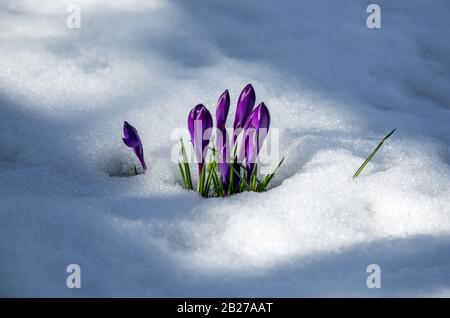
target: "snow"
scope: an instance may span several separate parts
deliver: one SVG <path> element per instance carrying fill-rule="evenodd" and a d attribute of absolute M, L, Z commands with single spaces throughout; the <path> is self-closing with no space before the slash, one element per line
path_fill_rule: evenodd
<path fill-rule="evenodd" d="M 365 26 L 367 1 L 199 1 L 134 1 L 77 0 L 82 12 L 81 29 L 66 28 L 66 8 L 72 1 L 1 0 L 0 5 L 0 296 L 366 296 L 450 296 L 450 89 L 450 43 L 448 39 L 450 3 L 446 1 L 377 1 L 382 10 L 382 29 L 372 31 Z M 202 102 L 213 112 L 218 96 L 228 87 L 233 102 L 228 122 L 231 126 L 237 97 L 247 82 L 254 85 L 258 102 L 263 100 L 272 112 L 272 127 L 280 129 L 280 152 L 286 159 L 269 193 L 243 193 L 226 199 L 204 199 L 179 187 L 178 167 L 170 159 L 176 140 L 171 132 L 184 127 L 189 109 Z M 146 175 L 122 177 L 138 159 L 121 143 L 122 125 L 125 119 L 139 130 L 149 171 Z M 376 144 L 391 129 L 398 128 L 356 180 L 350 178 Z M 66 265 L 79 263 L 82 273 L 82 289 L 66 288 Z M 366 267 L 375 262 L 382 270 L 382 289 L 368 289 Z"/>

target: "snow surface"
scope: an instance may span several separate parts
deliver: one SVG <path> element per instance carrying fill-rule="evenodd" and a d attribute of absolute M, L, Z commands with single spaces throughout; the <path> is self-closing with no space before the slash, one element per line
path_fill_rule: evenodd
<path fill-rule="evenodd" d="M 382 30 L 371 30 L 366 27 L 368 1 L 268 1 L 246 0 L 136 1 L 76 0 L 82 10 L 81 30 L 66 28 L 66 6 L 73 1 L 1 0 L 0 13 L 0 296 L 450 296 L 450 41 L 449 1 L 376 1 L 382 7 Z M 287 157 L 269 193 L 243 193 L 226 199 L 203 199 L 180 188 L 177 166 L 169 160 L 174 143 L 170 132 L 185 125 L 188 110 L 201 101 L 214 111 L 215 102 L 225 88 L 230 89 L 233 102 L 231 119 L 239 92 L 248 82 L 254 85 L 258 101 L 264 100 L 272 112 L 272 126 L 281 129 L 281 153 Z M 134 177 L 115 177 L 137 160 L 121 141 L 123 120 L 127 120 L 139 129 L 150 173 Z M 384 134 L 397 126 L 397 130 L 355 182 L 350 177 Z M 366 267 L 374 262 L 382 268 L 382 289 L 366 288 Z M 81 265 L 82 289 L 66 288 L 66 265 L 73 263 Z"/>

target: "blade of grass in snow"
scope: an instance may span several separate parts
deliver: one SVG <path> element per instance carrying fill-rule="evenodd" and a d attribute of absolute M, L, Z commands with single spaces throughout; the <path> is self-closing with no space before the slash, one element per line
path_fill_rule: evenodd
<path fill-rule="evenodd" d="M 213 172 L 215 171 L 216 167 L 216 153 L 217 153 L 214 145 L 214 141 L 211 141 L 212 147 L 210 148 L 211 152 L 210 159 L 211 163 L 207 164 L 208 170 L 206 181 L 203 187 L 201 195 L 207 198 L 209 194 L 211 185 L 211 181 L 213 181 L 213 185 L 214 187 Z"/>
<path fill-rule="evenodd" d="M 184 140 L 180 139 L 182 152 L 183 159 L 184 165 L 184 174 L 186 181 L 187 189 L 192 190 L 193 190 L 193 187 L 191 175 L 186 153 L 183 141 Z"/>
<path fill-rule="evenodd" d="M 218 171 L 218 159 L 217 152 L 215 148 L 213 142 L 212 157 L 212 163 L 210 171 L 213 183 L 214 191 L 216 195 L 220 197 L 224 197 L 225 196 L 225 192 L 220 176 L 221 175 Z"/>
<path fill-rule="evenodd" d="M 234 192 L 234 173 L 232 169 L 234 164 L 230 163 L 230 178 L 228 188 L 228 195 L 232 195 Z"/>
<path fill-rule="evenodd" d="M 258 185 L 257 191 L 260 192 L 261 192 L 265 191 L 268 185 L 278 170 L 282 164 L 285 158 L 283 157 L 281 161 L 280 161 L 278 165 L 273 172 L 273 173 L 266 175 Z"/>
<path fill-rule="evenodd" d="M 204 184 L 205 180 L 205 176 L 206 164 L 204 164 L 200 173 L 198 186 L 197 190 L 201 195 L 203 192 Z"/>
<path fill-rule="evenodd" d="M 373 157 L 380 148 L 386 139 L 388 138 L 395 132 L 396 128 L 389 133 L 389 134 L 385 136 L 375 148 L 369 156 L 358 169 L 353 176 L 353 178 L 355 178 L 359 176 L 359 175 L 368 163 Z"/>
<path fill-rule="evenodd" d="M 214 164 L 213 163 L 209 165 L 210 169 L 209 168 L 208 174 L 206 178 L 206 181 L 203 188 L 202 192 L 202 196 L 204 197 L 208 197 L 211 183 L 212 173 L 214 168 Z M 205 174 L 206 176 L 206 171 Z"/>
<path fill-rule="evenodd" d="M 254 168 L 251 174 L 250 181 L 250 190 L 255 191 L 256 191 L 258 182 L 257 181 L 257 164 L 255 164 Z"/>
<path fill-rule="evenodd" d="M 240 172 L 236 170 L 237 169 L 233 166 L 235 165 L 231 165 L 232 172 L 233 172 L 238 176 L 240 176 L 240 181 L 241 179 L 239 186 L 238 193 L 244 191 L 241 188 L 242 182 L 244 182 L 244 185 L 248 185 L 247 184 L 245 181 L 245 175 L 241 177 L 240 174 Z M 238 163 L 238 167 L 241 167 L 240 163 L 239 165 Z"/>
<path fill-rule="evenodd" d="M 228 195 L 232 195 L 237 189 L 234 188 L 234 182 L 235 178 L 240 175 L 240 173 L 236 171 L 234 167 L 237 163 L 237 143 L 234 147 L 233 154 L 233 158 L 234 158 L 232 163 L 230 163 L 230 181 L 228 189 Z M 235 175 L 236 172 L 236 177 Z"/>
<path fill-rule="evenodd" d="M 240 183 L 238 192 L 242 192 L 246 190 L 246 188 L 249 188 L 249 186 L 246 182 L 245 180 L 246 178 L 244 175 L 241 179 L 241 182 Z"/>
<path fill-rule="evenodd" d="M 187 182 L 182 166 L 180 162 L 178 162 L 178 165 L 181 177 L 182 177 L 183 185 L 183 187 L 187 189 L 188 187 Z"/>
<path fill-rule="evenodd" d="M 224 197 L 224 192 L 223 185 L 217 174 L 215 169 L 213 169 L 212 172 L 212 177 L 214 185 L 214 189 L 217 196 L 222 197 Z"/>

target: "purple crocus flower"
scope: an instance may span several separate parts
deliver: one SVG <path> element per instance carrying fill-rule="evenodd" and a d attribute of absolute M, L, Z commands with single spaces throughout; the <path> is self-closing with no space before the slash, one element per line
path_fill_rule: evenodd
<path fill-rule="evenodd" d="M 199 174 L 200 176 L 205 160 L 207 151 L 207 147 L 209 143 L 212 131 L 213 123 L 212 117 L 210 113 L 206 107 L 202 104 L 198 104 L 190 111 L 187 122 L 188 128 L 191 138 L 192 143 L 194 148 L 194 152 L 197 159 L 198 164 Z"/>
<path fill-rule="evenodd" d="M 124 143 L 129 147 L 132 148 L 139 160 L 145 173 L 147 169 L 147 167 L 144 158 L 142 142 L 141 141 L 138 133 L 136 129 L 136 128 L 131 125 L 126 121 L 124 122 L 123 131 L 124 137 L 122 138 Z"/>
<path fill-rule="evenodd" d="M 220 97 L 217 103 L 216 116 L 217 138 L 216 142 L 219 156 L 219 168 L 221 175 L 222 182 L 224 189 L 225 194 L 227 194 L 228 187 L 230 178 L 230 167 L 228 163 L 229 151 L 228 138 L 228 134 L 225 126 L 227 118 L 229 112 L 230 102 L 230 98 L 228 90 L 226 90 Z"/>
<path fill-rule="evenodd" d="M 266 105 L 262 101 L 252 112 L 249 117 L 244 127 L 244 139 L 245 155 L 247 174 L 247 181 L 250 182 L 250 177 L 253 171 L 257 158 L 259 152 L 262 147 L 264 140 L 267 136 L 270 125 L 270 113 Z"/>
<path fill-rule="evenodd" d="M 233 146 L 236 142 L 236 140 L 245 124 L 255 104 L 256 97 L 255 92 L 251 84 L 247 84 L 242 91 L 240 95 L 237 103 L 237 107 L 233 127 Z"/>

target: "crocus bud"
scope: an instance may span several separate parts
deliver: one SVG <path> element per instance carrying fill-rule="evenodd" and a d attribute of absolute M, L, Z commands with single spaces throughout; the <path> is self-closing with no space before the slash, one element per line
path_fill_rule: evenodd
<path fill-rule="evenodd" d="M 124 143 L 129 147 L 132 148 L 139 160 L 145 173 L 147 169 L 147 167 L 145 161 L 144 162 L 143 146 L 136 128 L 131 125 L 126 121 L 124 122 L 123 131 L 124 137 L 122 138 Z"/>
<path fill-rule="evenodd" d="M 245 124 L 255 104 L 256 97 L 255 92 L 251 84 L 247 84 L 240 94 L 237 104 L 237 106 L 233 128 L 233 144 L 235 144 L 237 138 Z"/>
<path fill-rule="evenodd" d="M 229 111 L 230 105 L 230 98 L 228 90 L 225 90 L 221 96 L 220 97 L 217 103 L 216 116 L 216 125 L 218 129 L 224 129 Z"/>
<path fill-rule="evenodd" d="M 248 182 L 250 181 L 250 177 L 253 171 L 257 158 L 259 152 L 262 147 L 264 140 L 267 136 L 270 125 L 270 113 L 266 105 L 262 102 L 253 110 L 248 119 L 244 127 L 244 138 L 245 156 Z"/>
<path fill-rule="evenodd" d="M 217 136 L 216 141 L 218 153 L 219 161 L 219 168 L 221 175 L 222 182 L 224 189 L 226 195 L 228 187 L 230 178 L 230 167 L 227 161 L 229 156 L 228 134 L 225 126 L 229 110 L 230 104 L 230 98 L 228 90 L 225 90 L 217 102 L 216 117 Z"/>
<path fill-rule="evenodd" d="M 200 175 L 204 164 L 207 152 L 207 147 L 209 143 L 211 136 L 213 124 L 212 116 L 206 107 L 202 104 L 198 104 L 190 111 L 187 122 L 189 132 L 191 137 L 191 141 L 193 145 L 195 155 L 197 159 L 199 171 Z"/>

